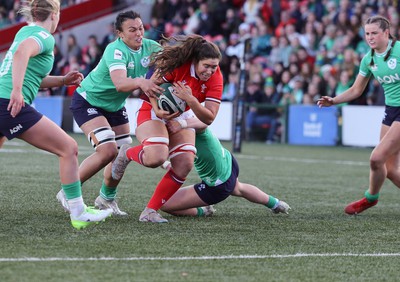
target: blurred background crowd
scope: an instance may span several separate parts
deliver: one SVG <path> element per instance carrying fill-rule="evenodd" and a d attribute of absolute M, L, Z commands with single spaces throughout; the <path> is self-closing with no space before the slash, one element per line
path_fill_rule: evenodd
<path fill-rule="evenodd" d="M 280 107 L 290 104 L 304 104 L 315 105 L 317 99 L 323 95 L 334 96 L 339 95 L 351 86 L 358 72 L 360 60 L 369 49 L 364 39 L 363 23 L 368 17 L 377 14 L 387 17 L 393 26 L 391 32 L 394 37 L 399 37 L 399 1 L 371 0 L 308 0 L 300 1 L 280 0 L 230 0 L 152 0 L 150 21 L 145 23 L 145 37 L 158 41 L 162 35 L 169 36 L 180 34 L 199 34 L 214 42 L 220 47 L 223 57 L 220 66 L 224 76 L 224 87 L 223 100 L 232 101 L 238 94 L 238 85 L 246 40 L 250 41 L 250 55 L 246 57 L 247 83 L 245 89 L 245 100 L 248 106 L 246 119 L 248 132 L 252 127 L 267 126 L 272 133 L 266 137 L 266 142 L 273 142 L 279 134 Z M 109 32 L 102 38 L 98 38 L 94 35 L 88 37 L 86 46 L 79 46 L 76 39 L 78 35 L 70 34 L 66 40 L 67 52 L 61 53 L 56 46 L 53 74 L 63 74 L 72 69 L 80 69 L 85 75 L 96 66 L 106 45 L 115 38 L 112 22 L 106 28 Z M 384 105 L 384 98 L 382 88 L 375 80 L 371 80 L 370 84 L 361 96 L 351 103 L 359 105 Z M 0 0 L 0 28 L 21 21 L 16 12 L 19 8 L 21 0 Z M 85 0 L 61 0 L 63 7 L 83 2 Z M 71 95 L 74 89 L 67 88 L 55 94 Z M 268 105 L 263 107 L 256 105 Z"/>

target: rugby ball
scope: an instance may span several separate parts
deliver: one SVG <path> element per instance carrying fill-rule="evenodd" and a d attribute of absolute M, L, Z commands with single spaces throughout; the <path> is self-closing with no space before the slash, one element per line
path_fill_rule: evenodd
<path fill-rule="evenodd" d="M 185 111 L 186 107 L 186 102 L 175 95 L 174 96 L 174 92 L 173 85 L 169 83 L 165 83 L 161 85 L 160 86 L 165 89 L 164 90 L 163 94 L 160 95 L 158 100 L 158 104 L 159 108 L 172 114 L 177 112 L 182 113 Z"/>

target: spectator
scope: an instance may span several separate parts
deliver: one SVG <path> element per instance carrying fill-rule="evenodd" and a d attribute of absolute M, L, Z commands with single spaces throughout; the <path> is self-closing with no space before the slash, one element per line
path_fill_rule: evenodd
<path fill-rule="evenodd" d="M 228 76 L 228 81 L 224 86 L 224 88 L 222 98 L 223 101 L 233 101 L 235 98 L 237 94 L 237 91 L 239 83 L 239 78 L 240 74 L 239 70 L 236 70 L 236 72 L 230 72 Z"/>
<path fill-rule="evenodd" d="M 243 57 L 244 47 L 244 43 L 239 41 L 239 35 L 234 33 L 230 35 L 228 45 L 226 49 L 226 55 L 229 57 L 236 57 L 240 59 L 244 58 Z"/>
<path fill-rule="evenodd" d="M 350 88 L 354 81 L 352 80 L 350 75 L 348 71 L 347 70 L 343 70 L 340 74 L 340 78 L 336 88 L 335 91 L 335 95 L 334 97 L 338 96 L 348 89 Z M 343 107 L 341 106 L 347 105 L 347 103 L 337 104 L 338 107 Z"/>
<path fill-rule="evenodd" d="M 101 46 L 101 51 L 103 52 L 108 44 L 114 41 L 117 37 L 115 32 L 114 23 L 115 22 L 111 22 L 111 23 L 107 25 L 107 32 L 104 36 L 101 43 L 100 48 Z"/>
<path fill-rule="evenodd" d="M 255 56 L 268 56 L 270 52 L 271 49 L 270 42 L 271 35 L 268 30 L 268 26 L 264 23 L 259 23 L 259 24 L 253 27 L 252 30 L 252 43 L 251 41 L 252 55 Z"/>
<path fill-rule="evenodd" d="M 246 126 L 249 130 L 248 134 L 251 136 L 253 128 L 262 126 L 268 128 L 268 133 L 265 141 L 267 144 L 271 144 L 275 141 L 275 137 L 279 123 L 279 119 L 280 115 L 278 110 L 278 106 L 280 101 L 280 95 L 276 91 L 271 78 L 268 78 L 265 82 L 263 94 L 259 98 L 257 102 L 259 104 L 258 108 L 250 105 L 248 111 L 246 115 Z"/>
<path fill-rule="evenodd" d="M 201 3 L 200 6 L 198 16 L 199 23 L 197 29 L 196 28 L 196 33 L 203 36 L 207 35 L 217 35 L 215 34 L 214 34 L 213 25 L 213 20 L 212 16 L 209 12 L 207 3 Z"/>
<path fill-rule="evenodd" d="M 197 29 L 198 29 L 199 25 L 199 17 L 198 15 L 199 11 L 196 11 L 193 6 L 190 6 L 186 9 L 188 9 L 188 17 L 186 21 L 186 24 L 183 30 L 185 34 L 194 34 Z"/>
<path fill-rule="evenodd" d="M 232 8 L 231 8 L 226 11 L 225 23 L 222 23 L 222 33 L 226 40 L 227 41 L 229 41 L 231 35 L 235 33 L 237 33 L 240 22 L 239 16 L 237 11 Z"/>
<path fill-rule="evenodd" d="M 244 22 L 250 24 L 255 24 L 260 13 L 261 5 L 263 4 L 257 0 L 247 0 L 242 7 L 242 12 L 244 16 Z"/>

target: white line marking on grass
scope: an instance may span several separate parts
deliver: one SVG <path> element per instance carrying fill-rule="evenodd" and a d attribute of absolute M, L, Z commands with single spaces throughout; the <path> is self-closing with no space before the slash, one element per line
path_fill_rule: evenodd
<path fill-rule="evenodd" d="M 42 258 L 38 257 L 10 258 L 0 258 L 0 262 L 40 262 L 63 261 L 176 261 L 199 260 L 221 260 L 244 259 L 275 259 L 292 258 L 315 257 L 399 257 L 400 253 L 362 253 L 358 254 L 354 253 L 326 253 L 318 254 L 296 253 L 298 254 L 276 255 L 239 255 L 217 256 L 182 257 L 127 257 L 123 258 L 113 257 L 90 257 L 86 258 L 70 257 L 47 257 Z"/>
<path fill-rule="evenodd" d="M 251 155 L 245 155 L 241 154 L 239 155 L 235 155 L 235 158 L 242 159 L 249 159 L 251 160 L 260 159 L 268 161 L 276 161 L 289 162 L 302 163 L 306 163 L 311 164 L 309 163 L 319 164 L 317 163 L 328 164 L 346 165 L 355 166 L 368 166 L 370 162 L 350 161 L 343 160 L 311 159 L 298 158 L 278 157 L 259 156 Z M 45 151 L 37 149 L 32 150 L 16 149 L 8 149 L 2 148 L 0 151 L 2 153 L 31 153 L 48 154 L 52 154 Z M 93 151 L 90 147 L 80 146 L 79 149 L 79 156 L 92 155 Z"/>
<path fill-rule="evenodd" d="M 342 165 L 352 165 L 362 166 L 369 165 L 369 163 L 367 162 L 353 161 L 330 160 L 316 159 L 293 158 L 281 157 L 267 157 L 248 155 L 235 155 L 235 158 L 250 159 L 261 159 L 269 161 L 282 161 L 286 162 L 307 163 L 330 163 Z"/>

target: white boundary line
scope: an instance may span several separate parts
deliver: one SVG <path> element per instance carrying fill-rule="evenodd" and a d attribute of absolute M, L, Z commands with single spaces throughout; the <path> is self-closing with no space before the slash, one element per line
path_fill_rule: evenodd
<path fill-rule="evenodd" d="M 400 253 L 358 253 L 360 254 L 352 253 L 324 253 L 318 254 L 296 253 L 298 254 L 276 255 L 239 255 L 217 256 L 182 257 L 127 257 L 123 258 L 113 257 L 90 257 L 86 258 L 70 257 L 42 257 L 44 258 L 36 257 L 12 258 L 0 258 L 0 262 L 33 262 L 72 261 L 177 261 L 200 260 L 222 260 L 245 259 L 277 259 L 292 258 L 315 257 L 400 257 Z"/>
<path fill-rule="evenodd" d="M 312 159 L 297 158 L 281 157 L 277 157 L 259 156 L 249 155 L 237 154 L 234 158 L 241 159 L 248 159 L 252 160 L 257 159 L 262 159 L 268 161 L 279 161 L 286 162 L 305 163 L 309 164 L 312 163 L 316 164 L 320 163 L 325 164 L 327 163 L 332 164 L 342 165 L 359 166 L 368 166 L 369 164 L 368 162 L 337 160 Z M 0 153 L 26 153 L 51 154 L 45 151 L 36 149 L 37 150 L 13 149 L 5 149 L 0 149 Z M 80 156 L 89 155 L 93 153 L 93 149 L 92 151 L 90 147 L 81 148 L 80 146 L 79 153 Z"/>

